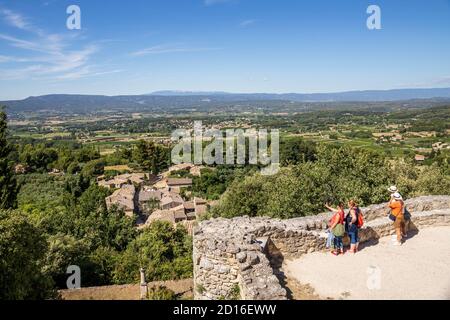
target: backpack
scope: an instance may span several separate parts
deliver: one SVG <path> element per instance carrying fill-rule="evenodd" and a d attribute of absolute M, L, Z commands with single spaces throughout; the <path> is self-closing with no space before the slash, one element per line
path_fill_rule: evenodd
<path fill-rule="evenodd" d="M 356 211 L 357 217 L 356 226 L 361 229 L 364 224 L 364 217 L 360 209 L 358 207 Z"/>
<path fill-rule="evenodd" d="M 333 228 L 332 232 L 335 237 L 340 237 L 344 236 L 345 230 L 344 225 L 339 223 Z"/>
<path fill-rule="evenodd" d="M 333 235 L 337 237 L 341 237 L 344 235 L 345 231 L 345 229 L 343 223 L 344 219 L 344 215 L 343 212 L 337 212 L 334 217 L 333 215 L 334 220 L 336 218 L 340 219 L 339 220 L 335 227 L 334 227 L 332 231 Z M 337 214 L 337 217 L 336 216 Z"/>

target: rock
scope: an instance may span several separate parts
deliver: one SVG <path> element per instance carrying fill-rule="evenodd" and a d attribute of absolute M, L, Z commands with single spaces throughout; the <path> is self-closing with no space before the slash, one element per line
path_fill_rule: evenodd
<path fill-rule="evenodd" d="M 244 263 L 240 265 L 240 270 L 243 271 L 249 270 L 251 267 L 251 265 L 247 262 Z"/>
<path fill-rule="evenodd" d="M 225 274 L 230 272 L 230 267 L 225 265 L 221 265 L 217 268 L 217 272 L 221 274 Z"/>
<path fill-rule="evenodd" d="M 247 258 L 247 254 L 244 252 L 238 252 L 240 253 L 236 254 L 236 259 L 239 260 L 237 261 L 241 263 L 245 262 L 246 258 Z"/>
<path fill-rule="evenodd" d="M 258 264 L 260 261 L 259 257 L 256 253 L 252 252 L 250 252 L 247 256 L 247 260 L 250 265 L 252 266 Z"/>
<path fill-rule="evenodd" d="M 226 251 L 227 253 L 236 254 L 240 251 L 240 249 L 234 245 L 228 245 L 226 249 Z"/>
<path fill-rule="evenodd" d="M 214 264 L 211 261 L 206 258 L 202 258 L 200 261 L 200 265 L 199 263 L 200 268 L 202 268 L 206 270 L 212 270 L 214 268 Z"/>

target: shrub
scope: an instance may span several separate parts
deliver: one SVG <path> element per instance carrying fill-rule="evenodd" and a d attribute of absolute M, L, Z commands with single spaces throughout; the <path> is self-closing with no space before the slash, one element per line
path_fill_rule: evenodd
<path fill-rule="evenodd" d="M 158 285 L 160 286 L 151 287 L 149 290 L 148 295 L 148 299 L 151 300 L 176 300 L 176 296 L 175 292 L 171 290 L 164 286 Z"/>

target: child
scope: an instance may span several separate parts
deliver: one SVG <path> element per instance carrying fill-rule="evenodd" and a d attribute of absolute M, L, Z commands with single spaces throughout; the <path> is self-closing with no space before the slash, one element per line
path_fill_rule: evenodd
<path fill-rule="evenodd" d="M 326 245 L 326 249 L 332 248 L 331 247 L 331 245 L 334 244 L 334 236 L 329 227 L 326 232 L 328 234 L 327 236 Z M 331 219 L 328 224 L 328 226 L 332 225 L 331 224 Z"/>

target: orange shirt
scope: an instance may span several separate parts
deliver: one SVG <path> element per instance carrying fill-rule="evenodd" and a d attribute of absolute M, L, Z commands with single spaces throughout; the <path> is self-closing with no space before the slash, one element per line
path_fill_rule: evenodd
<path fill-rule="evenodd" d="M 403 214 L 403 201 L 392 200 L 389 204 L 390 209 L 392 210 L 392 214 L 396 217 L 402 216 Z"/>
<path fill-rule="evenodd" d="M 346 214 L 342 211 L 339 211 L 335 213 L 331 219 L 330 223 L 331 225 L 336 222 L 338 223 L 336 224 L 343 224 L 344 218 L 344 214 Z"/>

